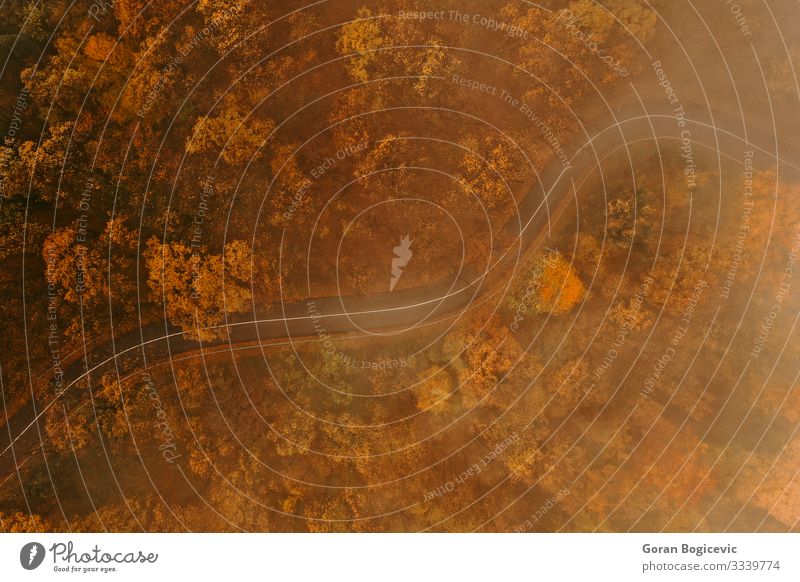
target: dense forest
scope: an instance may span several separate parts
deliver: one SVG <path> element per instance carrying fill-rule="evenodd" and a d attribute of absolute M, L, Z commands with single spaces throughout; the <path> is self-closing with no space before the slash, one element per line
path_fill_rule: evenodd
<path fill-rule="evenodd" d="M 788 1 L 767 12 L 760 3 L 741 1 L 749 27 L 711 1 L 684 5 L 641 0 L 479 1 L 347 0 L 309 4 L 248 0 L 51 2 L 6 0 L 0 25 L 0 230 L 0 382 L 4 413 L 0 422 L 0 531 L 789 531 L 800 523 L 800 488 L 796 468 L 800 414 L 796 328 L 800 297 L 794 274 L 800 250 L 799 49 L 775 34 Z"/>

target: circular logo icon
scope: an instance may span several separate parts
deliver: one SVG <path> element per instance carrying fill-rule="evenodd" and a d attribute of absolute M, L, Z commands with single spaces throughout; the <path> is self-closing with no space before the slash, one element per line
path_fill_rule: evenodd
<path fill-rule="evenodd" d="M 30 542 L 23 546 L 20 552 L 20 562 L 23 568 L 27 570 L 33 570 L 40 566 L 45 557 L 45 549 L 43 545 L 37 542 Z"/>

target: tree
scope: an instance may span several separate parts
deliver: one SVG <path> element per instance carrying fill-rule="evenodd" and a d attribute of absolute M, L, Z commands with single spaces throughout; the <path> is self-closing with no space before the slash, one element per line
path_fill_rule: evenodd
<path fill-rule="evenodd" d="M 656 212 L 652 206 L 643 202 L 644 195 L 641 190 L 636 193 L 635 200 L 633 196 L 623 195 L 607 203 L 608 230 L 613 241 L 622 243 L 626 245 L 631 243 L 635 237 L 637 241 L 646 241 L 653 227 L 653 218 Z"/>
<path fill-rule="evenodd" d="M 538 426 L 534 425 L 526 431 L 523 438 L 521 438 L 504 452 L 503 461 L 510 473 L 511 481 L 521 481 L 527 483 L 532 483 L 543 477 L 545 473 L 551 469 L 558 457 L 552 454 L 553 445 L 546 450 L 541 448 L 541 443 L 548 441 L 549 434 L 544 426 Z"/>
<path fill-rule="evenodd" d="M 359 496 L 356 489 L 342 488 L 320 493 L 313 498 L 308 498 L 304 505 L 302 516 L 306 519 L 305 524 L 309 532 L 316 533 L 347 532 L 373 532 L 380 531 L 379 526 L 374 520 L 363 519 L 361 503 L 363 496 Z"/>
<path fill-rule="evenodd" d="M 651 38 L 655 31 L 657 20 L 656 14 L 646 3 L 641 0 L 609 0 L 607 4 L 609 9 L 619 20 L 626 30 L 640 41 L 645 42 Z"/>
<path fill-rule="evenodd" d="M 800 70 L 800 48 L 794 48 L 785 57 L 775 59 L 771 64 L 767 76 L 767 85 L 774 95 L 780 98 L 786 98 L 798 94 L 798 87 L 799 83 L 795 72 Z"/>
<path fill-rule="evenodd" d="M 55 284 L 60 290 L 61 297 L 69 303 L 78 304 L 82 299 L 88 303 L 94 302 L 102 292 L 104 288 L 103 281 L 104 270 L 103 257 L 97 249 L 91 249 L 84 243 L 76 241 L 77 229 L 66 227 L 57 230 L 46 238 L 43 248 L 43 257 L 46 268 L 45 274 L 48 281 Z"/>
<path fill-rule="evenodd" d="M 649 39 L 654 32 L 657 19 L 656 14 L 648 7 L 639 0 L 608 0 L 606 8 L 594 0 L 578 0 L 569 4 L 569 10 L 576 16 L 582 28 L 593 33 L 599 42 L 604 42 L 618 23 L 622 28 L 622 35 L 626 32 L 643 42 Z"/>
<path fill-rule="evenodd" d="M 144 254 L 149 286 L 154 300 L 163 301 L 169 320 L 181 327 L 188 338 L 208 340 L 226 336 L 225 328 L 214 328 L 223 323 L 225 314 L 245 311 L 252 297 L 250 283 L 251 249 L 244 241 L 233 241 L 225 245 L 224 254 L 217 255 L 195 250 L 180 242 L 163 243 L 154 237 L 149 240 Z"/>
<path fill-rule="evenodd" d="M 19 196 L 27 196 L 29 188 L 33 188 L 33 194 L 46 201 L 55 201 L 58 194 L 57 188 L 63 164 L 70 148 L 69 136 L 73 125 L 70 121 L 52 125 L 48 128 L 47 137 L 38 145 L 32 141 L 25 141 L 18 144 L 15 140 L 6 138 L 4 145 L 0 147 L 0 192 L 4 197 Z"/>
<path fill-rule="evenodd" d="M 456 63 L 448 58 L 448 54 L 443 47 L 443 42 L 436 38 L 432 38 L 426 43 L 430 46 L 421 54 L 418 69 L 419 78 L 414 85 L 413 90 L 418 96 L 424 99 L 432 99 L 440 93 L 442 85 L 436 77 L 442 77 L 447 71 L 452 70 Z"/>
<path fill-rule="evenodd" d="M 47 227 L 39 222 L 33 220 L 25 221 L 25 202 L 20 198 L 3 199 L 0 203 L 0 231 L 3 235 L 0 239 L 0 262 L 15 254 L 19 257 L 23 250 L 29 253 L 36 253 L 48 231 Z M 27 240 L 25 240 L 24 234 L 27 234 Z"/>
<path fill-rule="evenodd" d="M 363 178 L 368 184 L 375 185 L 386 191 L 402 192 L 407 188 L 410 173 L 405 167 L 409 165 L 414 165 L 416 152 L 413 143 L 402 136 L 388 134 L 374 145 L 364 157 L 358 161 L 354 174 L 358 177 Z"/>
<path fill-rule="evenodd" d="M 137 244 L 137 235 L 124 225 L 124 216 L 108 220 L 101 235 L 94 239 L 84 226 L 80 231 L 74 227 L 60 228 L 46 237 L 43 246 L 44 273 L 47 283 L 55 286 L 61 299 L 69 305 L 83 309 L 75 309 L 71 324 L 65 331 L 68 336 L 78 336 L 82 330 L 95 329 L 108 317 L 108 309 L 95 309 L 106 303 L 119 315 L 133 312 L 136 308 L 129 300 L 129 293 L 134 292 L 135 286 L 131 272 L 132 256 Z"/>
<path fill-rule="evenodd" d="M 769 515 L 789 528 L 795 528 L 800 517 L 800 485 L 796 477 L 796 465 L 791 462 L 781 462 L 781 457 L 787 461 L 794 458 L 800 450 L 800 439 L 794 438 L 788 442 L 774 462 L 770 463 L 759 459 L 762 470 L 757 473 L 758 477 L 766 476 L 764 480 L 760 482 L 755 492 L 754 505 L 766 511 Z"/>
<path fill-rule="evenodd" d="M 594 37 L 601 43 L 606 40 L 615 23 L 614 18 L 605 7 L 594 0 L 577 0 L 569 4 L 568 9 L 577 19 L 577 22 L 583 30 L 591 31 Z"/>
<path fill-rule="evenodd" d="M 353 79 L 363 82 L 369 80 L 373 73 L 372 66 L 378 59 L 377 51 L 387 43 L 380 26 L 373 18 L 371 10 L 363 6 L 357 12 L 357 19 L 342 26 L 336 45 L 337 52 L 343 56 L 349 55 L 348 62 L 348 71 Z"/>
<path fill-rule="evenodd" d="M 0 512 L 0 526 L 4 533 L 41 533 L 53 531 L 53 526 L 49 521 L 37 514 L 25 514 L 21 512 L 7 513 Z"/>
<path fill-rule="evenodd" d="M 198 153 L 205 152 L 218 153 L 227 164 L 237 165 L 248 162 L 254 158 L 261 148 L 262 153 L 268 137 L 275 127 L 275 123 L 268 119 L 262 121 L 252 115 L 248 117 L 234 105 L 224 107 L 213 116 L 201 116 L 196 121 L 186 146 L 188 153 Z"/>
<path fill-rule="evenodd" d="M 532 308 L 535 313 L 543 314 L 562 315 L 568 313 L 574 306 L 585 298 L 586 290 L 574 267 L 564 259 L 560 252 L 552 252 L 534 260 L 529 268 L 521 272 L 517 288 L 510 294 L 508 308 L 523 313 Z"/>
<path fill-rule="evenodd" d="M 114 58 L 114 49 L 116 42 L 114 38 L 107 34 L 103 33 L 98 33 L 89 37 L 83 49 L 84 54 L 89 58 L 95 61 L 104 62 Z"/>
<path fill-rule="evenodd" d="M 585 404 L 598 405 L 602 404 L 606 396 L 602 394 L 598 386 L 592 387 L 590 376 L 590 365 L 586 358 L 580 358 L 569 361 L 559 368 L 550 378 L 550 388 L 549 393 L 554 396 L 547 404 L 548 417 L 564 419 L 575 412 L 579 404 Z"/>
<path fill-rule="evenodd" d="M 519 360 L 522 354 L 521 347 L 505 326 L 500 327 L 495 320 L 484 322 L 474 318 L 470 323 L 462 341 L 463 357 L 465 367 L 461 370 L 459 378 L 462 404 L 470 409 L 482 402 L 484 406 L 498 402 L 497 395 L 501 393 L 497 385 Z M 500 401 L 499 406 L 504 406 Z"/>
<path fill-rule="evenodd" d="M 442 77 L 446 71 L 452 71 L 457 63 L 444 48 L 448 43 L 437 37 L 428 37 L 423 28 L 401 19 L 396 19 L 382 15 L 373 17 L 372 11 L 364 7 L 357 10 L 357 19 L 342 26 L 335 46 L 339 55 L 348 57 L 346 67 L 349 74 L 356 81 L 365 82 L 379 78 L 403 76 L 418 77 L 406 83 L 393 80 L 393 93 L 404 98 L 411 96 L 429 99 L 436 97 L 441 89 L 441 82 L 431 77 Z"/>
<path fill-rule="evenodd" d="M 34 0 L 29 0 L 23 7 L 21 11 L 21 19 L 24 23 L 19 33 L 28 35 L 32 38 L 39 42 L 45 41 L 49 37 L 51 28 L 49 24 L 45 5 Z"/>
<path fill-rule="evenodd" d="M 482 139 L 472 136 L 467 138 L 462 145 L 466 151 L 461 160 L 459 171 L 460 178 L 465 185 L 469 196 L 477 196 L 490 211 L 501 207 L 504 211 L 510 211 L 515 196 L 513 187 L 523 180 L 524 172 L 524 161 L 514 143 L 500 136 L 491 135 Z"/>
<path fill-rule="evenodd" d="M 4 199 L 15 197 L 23 198 L 28 188 L 28 182 L 30 178 L 30 151 L 22 152 L 19 144 L 13 138 L 6 138 L 3 145 L 0 145 L 0 195 Z M 25 148 L 29 149 L 33 142 L 25 142 L 31 145 Z"/>
<path fill-rule="evenodd" d="M 648 329 L 653 324 L 653 313 L 645 309 L 632 298 L 628 300 L 627 305 L 623 302 L 617 303 L 610 311 L 608 315 L 610 321 L 620 326 L 626 326 L 632 331 L 639 331 Z"/>
<path fill-rule="evenodd" d="M 171 532 L 175 533 L 186 531 L 179 521 L 181 508 L 169 507 L 167 502 L 161 495 L 144 493 L 136 497 L 127 498 L 123 501 L 115 503 L 109 503 L 99 507 L 85 516 L 80 516 L 71 523 L 72 531 L 89 533 L 106 531 L 113 533 L 127 532 L 131 533 L 152 532 L 158 533 Z M 178 513 L 178 520 L 172 513 Z"/>
<path fill-rule="evenodd" d="M 757 238 L 765 244 L 768 237 L 782 245 L 788 250 L 792 248 L 797 231 L 800 224 L 800 206 L 797 202 L 800 191 L 800 186 L 780 179 L 775 170 L 754 172 L 752 181 L 753 209 L 750 217 L 748 238 Z"/>
<path fill-rule="evenodd" d="M 289 220 L 301 220 L 307 216 L 313 207 L 310 190 L 313 183 L 298 166 L 298 155 L 294 153 L 298 148 L 297 144 L 277 145 L 272 152 L 270 164 L 275 181 L 272 185 L 269 195 L 273 214 L 270 220 L 275 224 L 285 224 Z"/>
<path fill-rule="evenodd" d="M 711 256 L 711 251 L 703 245 L 697 244 L 684 249 L 678 248 L 665 253 L 653 271 L 652 277 L 655 281 L 652 293 L 653 300 L 657 305 L 663 304 L 667 312 L 676 315 L 681 315 L 692 302 L 700 306 L 709 296 L 708 288 L 714 285 L 717 278 L 716 272 L 719 266 L 719 259 Z"/>
<path fill-rule="evenodd" d="M 205 25 L 211 29 L 208 40 L 220 55 L 232 50 L 235 56 L 232 60 L 231 67 L 241 70 L 263 56 L 263 46 L 270 29 L 265 24 L 275 17 L 268 13 L 267 7 L 272 6 L 249 0 L 199 0 L 197 10 L 203 15 Z"/>
<path fill-rule="evenodd" d="M 371 110 L 380 110 L 384 104 L 384 96 L 382 91 L 374 86 L 368 87 L 356 87 L 345 91 L 336 97 L 328 118 L 336 148 L 343 151 L 351 150 L 369 141 L 371 135 L 369 122 L 372 116 L 363 114 Z"/>
<path fill-rule="evenodd" d="M 716 454 L 711 445 L 701 441 L 692 430 L 684 427 L 680 432 L 680 438 L 673 440 L 665 449 L 665 445 L 676 433 L 677 427 L 665 421 L 656 425 L 653 434 L 653 438 L 644 439 L 638 452 L 643 457 L 641 462 L 647 463 L 648 469 L 642 477 L 642 487 L 658 493 L 659 498 L 656 506 L 662 515 L 668 517 L 670 521 L 681 518 L 680 514 L 675 513 L 678 506 L 685 505 L 683 513 L 694 508 L 700 510 L 701 514 L 705 513 L 702 503 L 704 495 L 715 489 L 715 476 L 709 468 L 715 465 Z"/>
<path fill-rule="evenodd" d="M 83 448 L 90 442 L 95 431 L 94 424 L 94 418 L 91 405 L 87 402 L 77 404 L 74 408 L 68 408 L 64 405 L 57 403 L 49 408 L 45 414 L 45 431 L 48 437 L 48 444 L 54 446 L 56 450 L 62 453 L 76 451 Z"/>
<path fill-rule="evenodd" d="M 453 391 L 453 383 L 449 371 L 445 368 L 430 367 L 423 371 L 418 376 L 418 380 L 421 384 L 415 388 L 416 404 L 417 409 L 421 411 L 429 411 L 434 414 L 442 414 L 448 411 L 452 406 L 450 398 Z"/>

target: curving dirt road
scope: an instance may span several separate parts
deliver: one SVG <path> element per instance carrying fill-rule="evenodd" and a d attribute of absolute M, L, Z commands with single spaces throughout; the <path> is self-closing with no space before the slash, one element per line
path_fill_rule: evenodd
<path fill-rule="evenodd" d="M 457 281 L 441 281 L 428 286 L 360 297 L 323 297 L 296 304 L 272 306 L 263 313 L 251 314 L 250 320 L 234 321 L 225 326 L 228 338 L 202 344 L 203 349 L 218 347 L 232 350 L 234 346 L 283 338 L 316 337 L 318 328 L 313 323 L 321 321 L 327 334 L 348 333 L 358 329 L 369 330 L 407 328 L 458 315 L 489 290 L 495 289 L 522 256 L 538 249 L 558 217 L 574 199 L 576 186 L 610 154 L 641 140 L 677 140 L 676 149 L 688 135 L 693 147 L 703 147 L 740 161 L 746 148 L 799 170 L 790 160 L 800 160 L 795 150 L 776 144 L 776 128 L 747 126 L 743 120 L 701 105 L 683 103 L 686 124 L 682 127 L 666 105 L 664 94 L 657 88 L 638 94 L 633 83 L 621 88 L 611 101 L 614 105 L 600 104 L 601 118 L 612 118 L 614 122 L 587 133 L 573 143 L 571 166 L 567 171 L 557 159 L 543 171 L 520 203 L 519 214 L 506 225 L 504 239 L 513 241 L 485 273 L 463 273 Z M 167 324 L 154 325 L 120 337 L 65 365 L 62 394 L 92 372 L 114 362 L 122 376 L 146 368 L 156 362 L 201 348 L 199 343 L 185 339 L 181 331 Z M 44 412 L 59 401 L 57 397 L 45 403 L 30 402 L 5 421 L 5 430 L 0 431 L 0 485 L 15 475 L 17 470 L 40 451 L 45 439 L 41 422 Z"/>

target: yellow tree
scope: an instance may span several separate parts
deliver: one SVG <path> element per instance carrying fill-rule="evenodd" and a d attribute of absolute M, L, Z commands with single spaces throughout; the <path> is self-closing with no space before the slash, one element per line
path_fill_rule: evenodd
<path fill-rule="evenodd" d="M 507 139 L 493 135 L 482 138 L 468 137 L 462 144 L 467 152 L 463 155 L 460 165 L 460 177 L 463 183 L 491 210 L 501 206 L 510 209 L 514 194 L 512 188 L 524 178 L 524 172 L 520 169 L 525 167 L 519 151 Z"/>
<path fill-rule="evenodd" d="M 568 10 L 576 19 L 581 28 L 591 31 L 598 42 L 604 41 L 614 26 L 614 18 L 611 13 L 600 4 L 592 0 L 578 0 L 569 4 Z"/>
<path fill-rule="evenodd" d="M 16 195 L 26 196 L 30 186 L 41 199 L 48 201 L 56 201 L 58 182 L 62 175 L 61 171 L 70 146 L 70 132 L 73 125 L 70 121 L 52 125 L 48 128 L 47 137 L 38 145 L 32 141 L 25 141 L 18 144 L 13 140 L 6 139 L 4 146 L 0 150 L 0 193 L 5 197 Z"/>
<path fill-rule="evenodd" d="M 109 297 L 116 306 L 123 299 L 126 293 L 134 289 L 134 284 L 127 272 L 131 264 L 130 252 L 136 247 L 137 235 L 124 225 L 124 217 L 108 220 L 102 234 L 93 241 L 90 240 L 91 236 L 82 234 L 72 227 L 61 228 L 52 233 L 45 239 L 42 253 L 45 265 L 45 276 L 48 282 L 54 284 L 63 300 L 72 304 L 83 303 L 84 307 L 98 305 Z"/>
<path fill-rule="evenodd" d="M 265 142 L 275 126 L 271 119 L 262 120 L 252 115 L 248 117 L 236 105 L 227 105 L 213 115 L 199 117 L 196 121 L 186 146 L 188 153 L 198 153 L 207 152 L 220 155 L 225 162 L 234 165 L 249 162 L 265 144 Z"/>
<path fill-rule="evenodd" d="M 554 256 L 541 259 L 544 263 L 538 283 L 535 307 L 538 312 L 559 315 L 567 313 L 586 296 L 586 289 L 571 264 L 566 261 L 562 255 L 559 253 Z"/>
<path fill-rule="evenodd" d="M 484 406 L 497 402 L 500 392 L 497 385 L 519 360 L 522 354 L 522 349 L 517 341 L 509 332 L 506 326 L 499 326 L 495 319 L 485 322 L 477 318 L 470 323 L 466 333 L 462 339 L 463 358 L 464 366 L 459 376 L 462 405 L 472 408 L 480 403 Z"/>
<path fill-rule="evenodd" d="M 301 220 L 306 217 L 311 206 L 311 188 L 313 183 L 303 171 L 298 167 L 298 154 L 294 152 L 299 149 L 297 144 L 285 144 L 274 147 L 271 153 L 270 166 L 276 181 L 271 186 L 270 198 L 272 202 L 273 214 L 270 220 L 276 224 L 280 224 L 287 220 Z"/>
<path fill-rule="evenodd" d="M 797 94 L 798 89 L 798 85 L 793 71 L 800 69 L 800 48 L 795 48 L 784 58 L 776 58 L 772 64 L 767 77 L 767 84 L 770 90 L 777 96 L 783 98 L 790 97 Z"/>
<path fill-rule="evenodd" d="M 450 398 L 453 389 L 453 385 L 451 376 L 447 369 L 443 369 L 431 367 L 418 374 L 418 380 L 421 384 L 415 388 L 416 408 L 421 411 L 429 411 L 435 414 L 441 414 L 447 412 L 452 406 Z"/>
<path fill-rule="evenodd" d="M 368 81 L 373 72 L 373 65 L 378 59 L 377 50 L 387 43 L 380 26 L 368 8 L 364 7 L 357 10 L 357 19 L 342 26 L 336 45 L 337 52 L 343 56 L 349 55 L 348 62 L 348 71 L 352 78 L 358 81 Z"/>
<path fill-rule="evenodd" d="M 636 303 L 635 299 L 630 298 L 626 303 L 622 301 L 618 303 L 609 311 L 608 316 L 609 320 L 619 326 L 626 326 L 633 331 L 639 331 L 647 329 L 653 324 L 653 313 Z"/>
<path fill-rule="evenodd" d="M 265 25 L 275 17 L 268 14 L 271 3 L 254 2 L 250 0 L 200 0 L 196 8 L 203 16 L 206 27 L 212 30 L 206 40 L 221 54 L 234 50 L 235 56 L 230 64 L 237 68 L 249 65 L 259 58 L 263 57 L 263 44 L 270 28 Z"/>
<path fill-rule="evenodd" d="M 345 91 L 336 98 L 328 118 L 336 147 L 342 151 L 352 150 L 369 141 L 370 135 L 370 129 L 368 122 L 372 116 L 363 114 L 371 110 L 380 110 L 384 104 L 384 95 L 380 87 L 371 86 L 367 87 L 356 87 Z"/>
<path fill-rule="evenodd" d="M 615 26 L 619 25 L 622 30 L 622 34 L 627 33 L 642 41 L 648 40 L 654 32 L 657 19 L 655 13 L 639 0 L 608 0 L 605 7 L 593 0 L 577 0 L 569 5 L 570 12 L 575 15 L 582 28 L 593 33 L 599 42 L 605 41 Z"/>
<path fill-rule="evenodd" d="M 753 464 L 760 469 L 758 477 L 752 481 L 759 483 L 755 493 L 753 504 L 767 512 L 770 516 L 790 528 L 795 527 L 800 517 L 800 485 L 796 478 L 796 465 L 792 462 L 780 462 L 795 458 L 800 450 L 800 440 L 794 437 L 784 448 L 778 457 L 756 458 Z"/>
<path fill-rule="evenodd" d="M 4 513 L 0 512 L 0 529 L 6 533 L 40 533 L 52 531 L 52 526 L 47 520 L 36 514 L 25 514 L 20 512 L 8 513 Z"/>
<path fill-rule="evenodd" d="M 696 244 L 685 248 L 675 248 L 665 253 L 653 271 L 654 287 L 651 295 L 656 305 L 663 304 L 667 311 L 674 315 L 681 315 L 688 306 L 695 304 L 701 305 L 709 296 L 709 287 L 713 287 L 717 282 L 720 260 L 718 255 L 714 255 L 708 245 Z"/>
<path fill-rule="evenodd" d="M 176 518 L 181 519 L 186 517 L 180 515 L 182 508 L 168 505 L 168 501 L 159 495 L 143 493 L 136 497 L 127 498 L 123 501 L 108 504 L 98 507 L 90 513 L 71 522 L 72 531 L 79 532 L 88 532 L 108 531 L 114 533 L 140 533 L 143 529 L 148 532 L 180 532 L 186 530 Z"/>
<path fill-rule="evenodd" d="M 436 95 L 439 89 L 438 81 L 431 78 L 444 76 L 444 72 L 452 70 L 457 63 L 444 48 L 448 44 L 440 38 L 426 36 L 425 29 L 403 19 L 392 18 L 384 15 L 374 16 L 367 7 L 357 10 L 357 19 L 344 25 L 339 34 L 336 46 L 338 54 L 348 57 L 346 70 L 355 81 L 365 82 L 373 79 L 405 75 L 418 78 L 394 87 L 395 94 L 398 90 L 405 96 L 413 95 L 424 98 L 430 98 Z"/>
<path fill-rule="evenodd" d="M 416 68 L 419 78 L 414 85 L 413 90 L 419 97 L 429 99 L 436 96 L 440 91 L 441 83 L 437 82 L 436 77 L 444 76 L 445 71 L 452 70 L 455 64 L 449 59 L 442 42 L 438 39 L 434 38 L 427 41 L 429 48 L 425 49 L 420 58 L 419 64 Z"/>
<path fill-rule="evenodd" d="M 144 254 L 148 275 L 148 283 L 154 300 L 163 301 L 169 320 L 181 327 L 187 337 L 206 340 L 225 336 L 224 328 L 216 327 L 223 323 L 225 314 L 241 312 L 247 308 L 251 299 L 250 278 L 251 256 L 250 248 L 244 241 L 233 241 L 225 246 L 224 253 L 217 255 L 195 250 L 180 242 L 163 243 L 152 237 Z"/>
<path fill-rule="evenodd" d="M 404 189 L 408 185 L 409 172 L 406 166 L 415 164 L 414 154 L 418 149 L 409 140 L 397 135 L 388 134 L 374 145 L 369 151 L 357 164 L 354 174 L 359 177 L 365 178 L 367 182 L 385 189 L 390 188 L 396 190 Z"/>
<path fill-rule="evenodd" d="M 85 302 L 90 304 L 97 300 L 105 287 L 103 283 L 104 270 L 105 266 L 102 255 L 96 248 L 92 249 L 84 242 L 78 242 L 76 238 L 76 229 L 69 227 L 58 229 L 44 241 L 43 253 L 46 269 L 45 275 L 49 283 L 54 283 L 60 290 L 61 298 L 70 303 L 79 303 L 81 299 Z"/>
<path fill-rule="evenodd" d="M 657 17 L 655 13 L 646 3 L 641 0 L 609 0 L 607 4 L 609 9 L 619 21 L 625 30 L 642 42 L 648 41 L 654 33 L 657 21 Z"/>
<path fill-rule="evenodd" d="M 67 452 L 79 450 L 90 442 L 94 428 L 94 418 L 92 408 L 88 403 L 77 404 L 73 409 L 67 409 L 60 405 L 51 406 L 45 414 L 45 431 L 48 437 L 47 442 L 59 452 Z"/>

